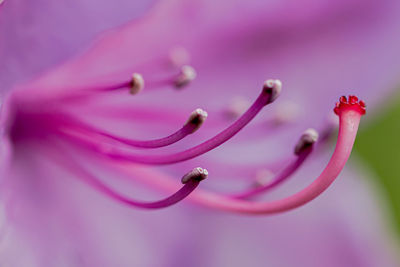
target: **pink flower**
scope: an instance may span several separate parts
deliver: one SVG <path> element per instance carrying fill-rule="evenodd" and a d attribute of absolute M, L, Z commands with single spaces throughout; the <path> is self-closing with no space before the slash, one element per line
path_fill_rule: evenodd
<path fill-rule="evenodd" d="M 330 116 L 337 97 L 348 92 L 359 94 L 375 107 L 386 90 L 394 85 L 400 60 L 394 52 L 400 42 L 400 37 L 394 34 L 397 28 L 399 4 L 392 0 L 377 4 L 373 1 L 321 1 L 317 5 L 302 1 L 295 3 L 260 1 L 216 5 L 213 1 L 176 1 L 162 2 L 142 19 L 105 34 L 85 53 L 35 80 L 15 87 L 8 95 L 2 108 L 2 147 L 3 165 L 2 195 L 6 217 L 2 251 L 4 266 L 177 266 L 281 265 L 286 266 L 387 266 L 393 262 L 390 253 L 382 249 L 387 246 L 374 205 L 363 182 L 346 175 L 328 192 L 304 208 L 277 217 L 253 218 L 226 215 L 225 211 L 268 214 L 291 210 L 309 202 L 322 193 L 338 175 L 350 154 L 359 121 L 366 105 L 355 97 L 341 98 L 334 111 L 340 118 L 339 138 L 335 150 L 326 168 L 328 149 L 327 140 L 334 128 Z M 185 198 L 187 203 L 152 213 L 131 208 L 159 208 L 169 206 Z M 315 130 L 303 131 L 310 127 L 318 128 L 323 136 L 312 153 L 316 137 Z M 160 199 L 157 189 L 172 196 L 153 203 L 147 199 Z M 263 200 L 246 199 L 268 191 Z M 265 183 L 272 172 L 272 180 L 253 189 L 254 182 Z M 206 182 L 207 171 L 196 166 L 206 166 L 211 176 Z M 366 59 L 373 59 L 373 65 L 365 64 Z M 315 182 L 310 179 L 322 172 Z"/>

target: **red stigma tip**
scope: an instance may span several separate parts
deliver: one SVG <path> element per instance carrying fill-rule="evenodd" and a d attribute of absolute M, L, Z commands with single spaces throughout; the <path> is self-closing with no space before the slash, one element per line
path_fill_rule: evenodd
<path fill-rule="evenodd" d="M 353 95 L 349 95 L 348 99 L 344 96 L 339 97 L 339 102 L 336 103 L 335 106 L 334 110 L 335 114 L 339 115 L 343 110 L 347 109 L 351 109 L 355 111 L 358 111 L 363 116 L 366 112 L 366 105 L 364 101 L 358 99 L 358 97 Z"/>

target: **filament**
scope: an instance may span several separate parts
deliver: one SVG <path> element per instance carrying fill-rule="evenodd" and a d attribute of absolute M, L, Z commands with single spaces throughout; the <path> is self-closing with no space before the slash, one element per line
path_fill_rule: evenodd
<path fill-rule="evenodd" d="M 123 204 L 133 207 L 145 209 L 159 209 L 171 206 L 181 201 L 191 194 L 197 187 L 202 180 L 206 179 L 208 174 L 207 170 L 200 168 L 196 168 L 184 175 L 182 179 L 183 186 L 177 191 L 170 196 L 158 201 L 143 201 L 132 199 L 122 195 L 105 184 L 92 174 L 86 170 L 70 156 L 65 160 L 63 160 L 59 157 L 55 156 L 51 158 L 60 165 L 74 172 L 77 177 L 85 182 L 94 189 L 100 193 Z"/>
<path fill-rule="evenodd" d="M 178 73 L 169 76 L 164 78 L 145 80 L 141 73 L 133 73 L 130 79 L 125 81 L 117 82 L 112 84 L 106 85 L 100 85 L 87 88 L 84 88 L 85 91 L 100 92 L 106 92 L 123 90 L 127 90 L 133 95 L 137 94 L 145 88 L 145 83 L 147 89 L 157 89 L 167 87 L 172 87 L 177 89 L 181 89 L 189 84 L 195 79 L 197 75 L 195 69 L 189 65 L 185 65 L 180 68 Z"/>
<path fill-rule="evenodd" d="M 291 163 L 275 177 L 272 180 L 272 181 L 264 185 L 253 188 L 244 192 L 239 193 L 231 195 L 231 197 L 241 199 L 250 198 L 262 193 L 264 193 L 276 187 L 281 184 L 294 174 L 303 164 L 308 157 L 311 153 L 312 149 L 307 149 L 299 154 L 293 162 Z"/>
<path fill-rule="evenodd" d="M 284 212 L 301 206 L 316 198 L 330 186 L 340 173 L 345 165 L 351 153 L 358 129 L 361 117 L 365 112 L 365 103 L 358 107 L 342 105 L 339 110 L 334 111 L 339 117 L 339 132 L 335 149 L 327 165 L 320 175 L 308 186 L 302 190 L 288 197 L 278 200 L 266 202 L 254 202 L 246 200 L 238 199 L 201 189 L 195 191 L 187 199 L 204 206 L 206 206 L 214 209 L 245 214 L 274 214 Z M 150 183 L 157 187 L 165 189 L 170 189 L 175 183 L 167 179 L 157 177 L 155 172 L 146 168 L 141 168 L 137 167 L 134 173 L 138 173 L 142 176 L 144 182 Z M 119 164 L 115 166 L 129 173 L 132 171 L 129 165 Z"/>
<path fill-rule="evenodd" d="M 82 123 L 76 123 L 73 127 L 79 127 L 86 131 L 86 134 L 90 134 L 92 139 L 96 139 L 95 135 L 99 135 L 106 138 L 119 142 L 126 145 L 141 148 L 158 148 L 167 146 L 175 143 L 179 141 L 198 130 L 205 121 L 208 115 L 203 109 L 197 109 L 192 112 L 187 121 L 181 128 L 174 133 L 166 137 L 161 138 L 152 140 L 138 140 L 119 137 L 101 130 L 95 128 L 91 126 L 86 125 Z M 97 140 L 100 142 L 103 140 Z"/>
<path fill-rule="evenodd" d="M 215 148 L 224 143 L 234 136 L 242 129 L 261 111 L 263 107 L 273 102 L 279 95 L 281 88 L 281 83 L 277 80 L 268 80 L 264 85 L 262 92 L 250 108 L 237 120 L 230 126 L 212 138 L 194 147 L 188 149 L 184 151 L 168 155 L 144 155 L 129 153 L 125 153 L 113 147 L 105 150 L 93 142 L 74 139 L 78 144 L 79 146 L 84 145 L 90 149 L 98 152 L 112 159 L 116 160 L 132 162 L 153 165 L 170 164 L 188 160 L 203 154 Z"/>
<path fill-rule="evenodd" d="M 299 192 L 283 199 L 270 202 L 252 202 L 238 199 L 234 199 L 207 191 L 199 191 L 192 195 L 193 200 L 203 205 L 217 209 L 228 211 L 251 214 L 272 214 L 287 211 L 301 206 L 316 198 L 330 186 L 340 173 L 348 159 L 351 153 L 356 136 L 362 113 L 355 108 L 342 107 L 339 111 L 334 110 L 339 116 L 339 133 L 336 146 L 332 156 L 326 167 L 318 178 L 308 186 Z"/>

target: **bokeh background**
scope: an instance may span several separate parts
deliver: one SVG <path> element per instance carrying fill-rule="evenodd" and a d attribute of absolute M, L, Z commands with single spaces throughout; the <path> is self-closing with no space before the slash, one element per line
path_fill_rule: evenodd
<path fill-rule="evenodd" d="M 103 10 L 101 5 L 95 5 L 93 0 L 81 0 L 79 4 L 85 7 L 76 12 L 72 1 L 61 1 L 54 2 L 55 7 L 39 5 L 39 2 L 48 3 L 43 0 L 28 1 L 22 0 L 7 0 L 14 2 L 8 12 L 14 11 L 15 15 L 9 13 L 5 16 L 0 16 L 0 30 L 11 36 L 15 35 L 16 41 L 13 45 L 2 50 L 7 52 L 0 54 L 0 59 L 8 59 L 7 63 L 11 62 L 10 58 L 15 59 L 11 68 L 9 64 L 6 69 L 0 62 L 2 86 L 11 86 L 15 80 L 23 80 L 27 78 L 22 70 L 28 73 L 39 73 L 68 59 L 83 47 L 87 46 L 90 41 L 106 29 L 125 23 L 150 6 L 153 1 L 143 1 L 143 5 L 134 4 L 138 7 L 134 10 L 120 8 L 121 12 L 118 17 L 112 17 L 108 9 Z M 387 226 L 396 231 L 389 231 L 400 243 L 400 142 L 399 138 L 400 122 L 400 94 L 394 89 L 392 97 L 384 96 L 386 102 L 381 104 L 381 107 L 367 114 L 368 116 L 361 125 L 361 130 L 357 138 L 354 152 L 358 157 L 353 156 L 352 160 L 362 159 L 361 164 L 365 165 L 374 175 L 368 175 L 364 179 L 373 179 L 372 184 L 377 187 L 377 191 L 385 204 L 382 208 L 386 212 Z M 87 14 L 92 14 L 93 18 L 101 16 L 102 20 L 94 20 L 86 29 L 77 27 L 73 23 L 80 20 L 86 21 Z M 32 46 L 32 40 L 35 40 L 35 32 L 40 29 L 47 33 L 43 42 Z M 44 17 L 38 12 L 31 11 L 48 7 L 49 11 Z M 30 55 L 40 54 L 45 56 L 40 61 L 30 58 Z M 120 0 L 118 4 L 129 6 L 132 0 Z M 70 20 L 70 12 L 65 12 L 65 10 L 73 11 L 75 20 Z M 30 31 L 26 33 L 26 24 L 27 20 L 30 24 Z M 21 9 L 25 12 L 23 17 L 16 15 Z M 0 41 L 0 47 L 8 43 Z M 15 49 L 15 43 L 20 45 L 19 49 Z M 75 29 L 69 33 L 68 29 Z M 25 33 L 18 36 L 18 32 Z M 15 55 L 9 51 L 16 51 Z M 53 51 L 52 55 L 46 52 Z M 377 88 L 377 96 L 379 93 L 379 88 Z M 53 24 L 47 23 L 54 20 Z"/>
<path fill-rule="evenodd" d="M 382 105 L 381 109 L 377 110 L 378 114 L 372 114 L 368 124 L 362 127 L 355 146 L 355 151 L 368 165 L 371 171 L 377 174 L 372 176 L 376 185 L 381 187 L 379 189 L 388 204 L 389 217 L 388 219 L 396 230 L 397 234 L 396 238 L 400 239 L 400 140 L 399 136 L 400 130 L 400 93 L 395 93 L 393 97 L 388 99 L 386 105 Z"/>

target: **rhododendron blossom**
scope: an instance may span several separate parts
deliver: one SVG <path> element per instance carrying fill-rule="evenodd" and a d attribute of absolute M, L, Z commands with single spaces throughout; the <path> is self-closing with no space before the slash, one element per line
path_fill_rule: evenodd
<path fill-rule="evenodd" d="M 379 220 L 371 220 L 368 227 L 359 230 L 368 242 L 358 236 L 357 223 L 372 216 L 368 214 L 374 202 L 361 183 L 345 181 L 334 191 L 336 178 L 344 171 L 343 180 L 350 176 L 344 169 L 352 151 L 361 119 L 366 112 L 366 104 L 356 94 L 371 103 L 372 110 L 379 104 L 377 90 L 389 89 L 396 81 L 396 71 L 387 66 L 389 61 L 400 63 L 400 58 L 389 53 L 400 45 L 400 36 L 393 35 L 394 26 L 400 24 L 394 11 L 400 5 L 390 0 L 378 5 L 372 1 L 322 1 L 309 9 L 298 12 L 305 3 L 295 4 L 288 10 L 285 2 L 259 1 L 236 3 L 225 1 L 217 7 L 213 1 L 188 1 L 172 0 L 159 3 L 142 18 L 105 33 L 82 54 L 32 80 L 19 83 L 5 93 L 1 109 L 1 195 L 6 221 L 2 229 L 3 247 L 1 252 L 5 266 L 127 266 L 135 265 L 166 266 L 234 266 L 225 257 L 227 253 L 237 253 L 245 263 L 290 266 L 297 261 L 303 266 L 373 266 L 395 262 L 381 244 L 384 234 L 374 238 L 369 229 L 379 229 Z M 316 233 L 296 238 L 306 243 L 310 250 L 288 259 L 284 248 L 264 254 L 264 242 L 278 231 L 264 229 L 264 223 L 277 224 L 286 234 L 292 223 L 298 227 L 297 235 L 310 227 L 308 222 L 320 220 L 330 218 L 320 229 L 333 241 L 321 250 L 321 259 L 314 262 L 308 255 L 321 246 Z M 225 247 L 210 259 L 200 249 L 208 246 L 216 248 Z M 283 215 L 238 219 L 237 214 L 274 215 L 287 212 Z M 253 249 L 231 248 L 232 244 L 243 246 L 248 235 Z M 373 65 L 361 69 L 367 56 L 375 59 Z M 382 54 L 380 39 L 391 43 Z M 355 219 L 349 219 L 353 205 L 358 209 Z M 364 27 L 377 34 L 371 43 L 371 34 L 363 32 Z M 271 237 L 288 245 L 290 238 Z M 338 199 L 346 189 L 351 191 L 348 198 Z M 335 134 L 338 138 L 334 149 L 329 142 Z M 28 251 L 24 257 L 18 258 L 18 249 Z M 159 251 L 159 259 L 153 259 L 152 250 Z M 221 234 L 233 227 L 235 234 Z M 213 240 L 214 229 L 222 238 Z M 265 230 L 266 234 L 261 241 L 256 238 Z M 289 11 L 288 18 L 282 18 L 283 10 Z M 258 220 L 245 223 L 239 220 Z M 181 249 L 185 257 L 180 259 Z"/>

